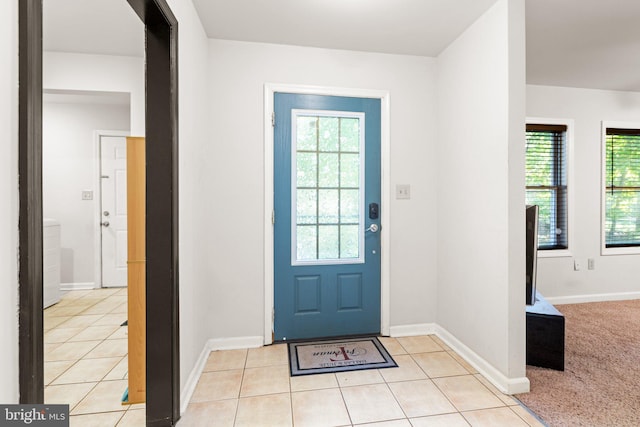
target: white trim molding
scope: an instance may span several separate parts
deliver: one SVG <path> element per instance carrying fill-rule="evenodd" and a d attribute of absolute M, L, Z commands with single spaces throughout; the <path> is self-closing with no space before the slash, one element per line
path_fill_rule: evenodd
<path fill-rule="evenodd" d="M 390 337 L 403 337 L 423 335 L 431 335 L 436 333 L 437 327 L 435 323 L 430 323 L 426 324 L 416 324 L 408 325 L 390 326 Z"/>
<path fill-rule="evenodd" d="M 530 391 L 530 383 L 528 377 L 509 378 L 464 344 L 445 329 L 436 324 L 436 335 L 454 351 L 472 366 L 485 378 L 495 386 L 500 392 L 511 395 L 513 394 L 526 393 Z"/>
<path fill-rule="evenodd" d="M 263 337 L 259 336 L 249 336 L 247 337 L 238 337 L 214 339 L 208 340 L 200 354 L 180 394 L 180 410 L 181 414 L 185 413 L 204 369 L 209 356 L 211 352 L 221 350 L 247 349 L 252 348 L 257 348 L 262 347 Z"/>
<path fill-rule="evenodd" d="M 390 191 L 391 185 L 390 174 L 390 95 L 388 91 L 380 90 L 310 86 L 270 83 L 265 83 L 264 88 L 264 169 L 264 282 L 264 344 L 273 343 L 274 284 L 274 252 L 273 245 L 274 241 L 272 217 L 273 213 L 274 176 L 273 163 L 274 138 L 272 123 L 272 116 L 274 108 L 274 93 L 278 92 L 368 98 L 375 98 L 381 100 L 381 221 L 381 334 L 389 336 L 390 306 L 390 247 L 389 243 L 390 229 Z"/>
<path fill-rule="evenodd" d="M 93 282 L 77 282 L 75 283 L 61 283 L 60 286 L 60 290 L 64 292 L 70 291 L 81 290 L 88 290 L 97 289 L 96 284 Z"/>
<path fill-rule="evenodd" d="M 571 304 L 595 302 L 616 301 L 640 299 L 640 292 L 637 291 L 633 292 L 612 293 L 600 294 L 593 294 L 552 297 L 544 297 L 549 303 L 554 305 L 559 304 Z"/>
<path fill-rule="evenodd" d="M 391 337 L 401 337 L 423 335 L 436 335 L 448 346 L 466 361 L 501 392 L 507 394 L 515 394 L 529 392 L 530 388 L 530 383 L 527 377 L 512 378 L 508 378 L 494 367 L 441 326 L 434 323 L 427 324 L 419 324 L 395 326 L 391 326 Z"/>

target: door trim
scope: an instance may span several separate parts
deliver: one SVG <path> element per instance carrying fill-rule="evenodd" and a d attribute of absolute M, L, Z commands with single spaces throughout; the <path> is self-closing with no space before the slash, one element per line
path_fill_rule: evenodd
<path fill-rule="evenodd" d="M 130 133 L 125 131 L 118 131 L 96 130 L 94 134 L 94 215 L 95 222 L 94 223 L 94 288 L 98 289 L 103 287 L 102 284 L 102 246 L 101 241 L 102 235 L 101 220 L 102 216 L 101 193 L 102 188 L 101 171 L 101 147 L 100 143 L 102 137 L 115 136 L 120 136 L 125 137 L 130 136 Z"/>
<path fill-rule="evenodd" d="M 42 23 L 42 0 L 25 0 L 19 2 L 19 125 L 18 158 L 19 218 L 19 274 L 18 278 L 19 296 L 19 403 L 44 403 L 43 291 L 42 286 L 43 281 L 42 202 Z"/>
<path fill-rule="evenodd" d="M 126 0 L 145 23 L 147 64 L 146 71 L 146 137 L 154 141 L 153 154 L 148 155 L 146 172 L 149 192 L 146 203 L 155 207 L 154 216 L 147 216 L 147 247 L 154 250 L 147 250 L 147 282 L 154 282 L 154 292 L 147 293 L 147 305 L 155 308 L 147 312 L 147 334 L 147 389 L 146 426 L 173 426 L 180 418 L 180 392 L 178 268 L 178 23 L 166 0 Z M 42 275 L 42 0 L 25 0 L 18 2 L 19 86 L 18 142 L 19 202 L 19 350 L 19 403 L 44 403 Z"/>
<path fill-rule="evenodd" d="M 389 335 L 390 324 L 389 320 L 390 304 L 390 278 L 389 274 L 390 248 L 389 242 L 390 228 L 390 155 L 390 95 L 388 91 L 380 90 L 294 85 L 266 83 L 264 87 L 264 225 L 264 293 L 265 297 L 264 314 L 264 345 L 273 343 L 274 318 L 274 240 L 273 217 L 274 203 L 273 199 L 274 191 L 274 135 L 272 121 L 274 106 L 274 93 L 278 92 L 367 98 L 381 99 L 381 201 L 382 205 L 381 216 L 381 319 L 380 331 L 382 335 Z"/>
<path fill-rule="evenodd" d="M 146 283 L 151 285 L 146 287 L 146 306 L 154 308 L 146 311 L 146 426 L 173 426 L 180 419 L 180 365 L 179 312 L 179 275 L 178 252 L 179 247 L 178 144 L 179 104 L 178 71 L 178 40 L 179 24 L 166 0 L 126 0 L 145 24 L 145 48 L 146 56 L 145 75 L 146 95 L 145 137 L 148 146 L 153 148 L 146 151 Z"/>

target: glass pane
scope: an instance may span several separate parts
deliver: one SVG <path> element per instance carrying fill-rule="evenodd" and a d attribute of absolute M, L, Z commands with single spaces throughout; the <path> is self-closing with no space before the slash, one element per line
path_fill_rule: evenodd
<path fill-rule="evenodd" d="M 317 117 L 297 116 L 296 126 L 297 138 L 296 150 L 317 151 Z"/>
<path fill-rule="evenodd" d="M 358 258 L 359 254 L 359 238 L 358 234 L 359 226 L 355 225 L 340 226 L 340 258 Z"/>
<path fill-rule="evenodd" d="M 359 154 L 341 154 L 340 175 L 340 187 L 359 187 L 360 175 L 360 169 L 359 165 L 360 161 Z"/>
<path fill-rule="evenodd" d="M 318 237 L 318 241 L 319 259 L 337 259 L 340 257 L 339 244 L 339 226 L 319 226 L 318 229 L 319 236 Z"/>
<path fill-rule="evenodd" d="M 332 117 L 303 115 L 312 113 L 307 111 L 298 113 L 296 120 L 297 128 L 296 133 L 297 143 L 294 162 L 296 169 L 294 189 L 297 198 L 296 205 L 294 231 L 297 236 L 294 241 L 297 261 L 352 259 L 359 258 L 360 250 L 359 246 L 363 231 L 360 223 L 361 211 L 361 172 L 363 167 L 360 149 L 360 117 Z"/>
<path fill-rule="evenodd" d="M 632 244 L 637 245 L 640 241 L 640 192 L 635 190 L 624 190 L 620 191 L 607 191 L 606 196 L 606 220 L 605 224 L 606 236 L 606 243 L 609 245 L 627 245 Z"/>
<path fill-rule="evenodd" d="M 556 206 L 554 194 L 553 190 L 530 190 L 526 190 L 526 205 L 538 205 L 538 246 L 554 245 L 556 241 L 555 235 L 556 231 L 555 218 L 555 206 Z"/>
<path fill-rule="evenodd" d="M 296 235 L 297 233 L 297 260 L 313 260 L 317 259 L 316 230 L 316 226 L 297 226 Z"/>
<path fill-rule="evenodd" d="M 315 189 L 311 190 L 302 190 L 297 190 L 296 211 L 296 224 L 316 224 L 317 220 L 317 192 Z"/>
<path fill-rule="evenodd" d="M 340 126 L 340 150 L 344 152 L 358 152 L 360 143 L 359 119 L 355 118 L 342 118 Z"/>
<path fill-rule="evenodd" d="M 554 185 L 553 178 L 553 168 L 555 155 L 554 152 L 554 133 L 550 132 L 526 132 L 527 139 L 526 148 L 526 186 L 547 186 Z"/>
<path fill-rule="evenodd" d="M 341 223 L 346 224 L 359 224 L 359 190 L 341 190 L 340 207 Z"/>
<path fill-rule="evenodd" d="M 297 187 L 316 187 L 317 183 L 317 157 L 316 153 L 303 153 L 297 152 Z"/>
<path fill-rule="evenodd" d="M 336 117 L 319 117 L 319 151 L 330 151 L 337 152 L 339 149 L 339 119 Z"/>
<path fill-rule="evenodd" d="M 319 187 L 339 187 L 339 171 L 340 167 L 339 162 L 339 154 L 319 153 Z"/>
<path fill-rule="evenodd" d="M 319 205 L 318 222 L 322 224 L 335 224 L 339 223 L 339 190 L 319 190 L 318 201 Z"/>
<path fill-rule="evenodd" d="M 640 136 L 636 135 L 615 134 L 606 136 L 606 211 L 605 220 L 606 246 L 640 246 L 640 192 L 638 188 L 640 184 Z"/>
<path fill-rule="evenodd" d="M 607 136 L 606 167 L 607 186 L 640 187 L 640 137 L 633 135 L 611 135 Z"/>

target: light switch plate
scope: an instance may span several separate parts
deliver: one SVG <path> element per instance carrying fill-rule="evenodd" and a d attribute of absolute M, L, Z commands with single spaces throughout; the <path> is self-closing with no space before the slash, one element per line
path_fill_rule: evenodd
<path fill-rule="evenodd" d="M 396 199 L 410 199 L 410 185 L 406 184 L 400 184 L 396 185 Z"/>
<path fill-rule="evenodd" d="M 83 190 L 82 193 L 82 200 L 93 200 L 93 191 L 91 190 Z"/>

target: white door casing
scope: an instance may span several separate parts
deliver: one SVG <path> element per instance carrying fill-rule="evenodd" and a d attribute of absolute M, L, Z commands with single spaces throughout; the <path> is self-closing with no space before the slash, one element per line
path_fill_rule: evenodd
<path fill-rule="evenodd" d="M 126 163 L 126 136 L 99 135 L 100 155 L 100 222 L 99 226 L 101 238 L 101 287 L 123 287 L 127 285 L 127 194 Z"/>

